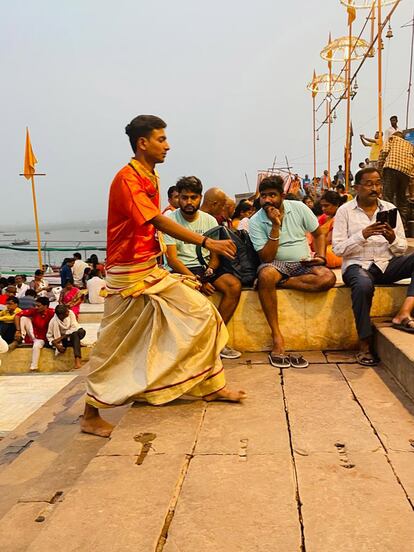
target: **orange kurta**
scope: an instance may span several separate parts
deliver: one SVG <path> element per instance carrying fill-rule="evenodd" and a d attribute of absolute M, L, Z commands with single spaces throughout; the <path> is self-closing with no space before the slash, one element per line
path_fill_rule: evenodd
<path fill-rule="evenodd" d="M 161 252 L 156 230 L 150 222 L 154 217 L 161 214 L 159 207 L 159 196 L 158 177 L 149 173 L 137 161 L 131 160 L 132 165 L 127 165 L 119 171 L 112 182 L 109 199 L 107 237 L 107 260 L 106 265 L 108 269 L 115 265 L 128 265 L 146 262 L 159 256 Z"/>

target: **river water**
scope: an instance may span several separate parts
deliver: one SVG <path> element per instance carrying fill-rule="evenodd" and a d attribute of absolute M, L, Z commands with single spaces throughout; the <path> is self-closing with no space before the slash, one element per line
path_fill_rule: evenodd
<path fill-rule="evenodd" d="M 90 249 L 86 251 L 81 251 L 80 246 L 89 247 L 106 247 L 106 229 L 104 223 L 96 223 L 94 227 L 80 224 L 72 227 L 56 225 L 41 233 L 41 242 L 42 246 L 63 248 L 69 246 L 75 246 L 85 259 L 93 253 L 97 254 L 99 259 L 103 260 L 106 255 L 105 251 L 94 251 Z M 37 251 L 18 251 L 1 248 L 17 240 L 29 240 L 31 244 L 24 247 L 37 248 L 35 230 L 8 230 L 1 227 L 0 234 L 0 273 L 32 274 L 38 267 L 38 256 Z M 53 251 L 43 253 L 43 263 L 59 266 L 64 258 L 72 255 L 74 251 Z M 15 235 L 6 237 L 5 233 Z"/>

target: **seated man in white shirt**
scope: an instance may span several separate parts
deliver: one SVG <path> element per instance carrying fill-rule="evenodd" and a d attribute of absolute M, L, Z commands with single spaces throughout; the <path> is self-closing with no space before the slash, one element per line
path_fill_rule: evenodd
<path fill-rule="evenodd" d="M 86 333 L 84 329 L 80 327 L 75 315 L 66 305 L 60 304 L 56 306 L 54 317 L 50 320 L 47 332 L 47 340 L 51 347 L 54 348 L 57 354 L 65 352 L 67 347 L 72 346 L 75 359 L 75 369 L 81 368 L 81 340 L 85 337 Z"/>
<path fill-rule="evenodd" d="M 75 260 L 72 270 L 74 285 L 79 288 L 84 287 L 83 282 L 83 278 L 85 269 L 89 267 L 88 263 L 82 260 L 81 253 L 77 252 L 72 256 Z"/>
<path fill-rule="evenodd" d="M 403 255 L 408 247 L 400 215 L 397 213 L 395 230 L 386 222 L 377 222 L 377 213 L 394 209 L 394 205 L 380 199 L 382 188 L 381 176 L 377 169 L 369 167 L 359 171 L 355 177 L 356 198 L 341 206 L 336 213 L 332 241 L 334 254 L 343 257 L 342 271 L 344 283 L 352 288 L 352 304 L 360 345 L 360 350 L 357 355 L 358 363 L 365 366 L 373 366 L 379 362 L 373 347 L 373 330 L 369 315 L 376 284 L 389 284 L 405 278 L 411 278 L 406 298 L 398 313 L 393 317 L 393 327 L 414 334 L 414 320 L 411 316 L 414 306 L 414 254 Z"/>
<path fill-rule="evenodd" d="M 216 290 L 223 294 L 218 308 L 219 312 L 225 324 L 229 322 L 239 302 L 242 286 L 240 280 L 232 274 L 224 272 L 219 265 L 219 257 L 211 254 L 206 272 L 200 265 L 196 252 L 196 246 L 165 235 L 165 242 L 167 246 L 166 256 L 169 267 L 175 272 L 180 274 L 195 275 L 201 278 L 202 285 L 201 290 L 207 296 L 212 295 Z M 168 213 L 168 217 L 172 219 L 179 224 L 199 234 L 203 234 L 210 229 L 217 227 L 217 221 L 212 215 L 200 210 L 200 206 L 202 198 L 202 183 L 196 176 L 181 177 L 177 184 L 179 208 L 172 212 Z M 233 359 L 241 357 L 241 353 L 227 346 L 221 352 L 221 358 Z M 203 250 L 204 257 L 208 254 L 208 250 Z"/>
<path fill-rule="evenodd" d="M 25 283 L 22 275 L 18 275 L 15 277 L 16 293 L 16 297 L 19 299 L 23 297 L 28 289 L 30 289 L 28 284 Z"/>
<path fill-rule="evenodd" d="M 93 269 L 90 273 L 87 281 L 88 299 L 89 303 L 94 304 L 100 304 L 104 303 L 105 299 L 104 297 L 100 295 L 101 290 L 106 288 L 106 283 L 102 276 L 101 272 L 97 269 Z"/>

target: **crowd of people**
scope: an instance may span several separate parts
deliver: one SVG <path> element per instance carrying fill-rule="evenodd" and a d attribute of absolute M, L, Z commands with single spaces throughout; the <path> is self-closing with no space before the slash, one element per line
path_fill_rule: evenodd
<path fill-rule="evenodd" d="M 402 216 L 388 198 L 387 160 L 393 159 L 392 148 L 403 139 L 396 130 L 380 151 L 377 167 L 370 162 L 355 174 L 352 187 L 346 192 L 344 172 L 340 166 L 332 184 L 327 170 L 317 181 L 295 175 L 287 181 L 278 174 L 267 175 L 259 181 L 256 194 L 237 203 L 218 187 L 205 190 L 198 176 L 184 176 L 168 190 L 168 207 L 161 213 L 159 179 L 155 166 L 165 160 L 169 147 L 165 132 L 166 125 L 158 116 L 137 116 L 125 129 L 135 156 L 116 175 L 110 190 L 107 241 L 105 309 L 99 337 L 90 358 L 85 411 L 81 426 L 83 431 L 107 437 L 111 432 L 112 426 L 100 417 L 99 410 L 137 400 L 144 400 L 152 404 L 163 404 L 185 394 L 210 400 L 242 401 L 246 392 L 228 390 L 220 358 L 237 358 L 242 354 L 229 346 L 226 327 L 238 306 L 243 286 L 256 288 L 272 337 L 272 348 L 269 354 L 269 364 L 279 368 L 307 368 L 308 362 L 302 354 L 287 353 L 278 315 L 277 289 L 293 289 L 311 293 L 327 291 L 336 284 L 336 276 L 332 269 L 341 267 L 344 283 L 351 288 L 351 303 L 359 339 L 358 362 L 364 366 L 375 366 L 379 361 L 374 345 L 370 309 L 375 286 L 410 278 L 406 299 L 392 320 L 393 328 L 414 334 L 414 254 L 408 254 Z M 65 260 L 61 268 L 62 288 L 55 313 L 49 308 L 48 291 L 41 274 L 35 275 L 35 307 L 15 313 L 15 341 L 28 334 L 37 349 L 48 343 L 59 353 L 71 342 L 76 356 L 83 330 L 77 326 L 77 309 L 87 289 L 91 298 L 102 285 L 103 267 L 94 259 L 93 267 L 87 266 L 77 254 Z M 19 308 L 15 283 L 7 282 L 4 295 L 9 317 Z M 217 310 L 208 298 L 216 291 L 221 292 Z"/>
<path fill-rule="evenodd" d="M 29 282 L 26 275 L 19 275 L 0 278 L 0 336 L 3 342 L 3 348 L 7 345 L 7 350 L 12 351 L 21 344 L 31 345 L 33 349 L 30 367 L 30 371 L 38 371 L 40 352 L 43 347 L 52 347 L 57 354 L 65 352 L 68 346 L 73 347 L 75 368 L 81 368 L 81 356 L 80 341 L 85 337 L 86 333 L 79 323 L 80 306 L 86 299 L 91 303 L 103 303 L 106 286 L 103 276 L 104 266 L 98 260 L 97 255 L 92 255 L 87 261 L 83 261 L 80 253 L 75 253 L 73 258 L 65 258 L 60 269 L 61 286 L 53 287 L 45 277 L 45 271 L 39 269 L 35 271 L 33 279 Z M 50 308 L 50 303 L 57 303 L 56 309 Z"/>

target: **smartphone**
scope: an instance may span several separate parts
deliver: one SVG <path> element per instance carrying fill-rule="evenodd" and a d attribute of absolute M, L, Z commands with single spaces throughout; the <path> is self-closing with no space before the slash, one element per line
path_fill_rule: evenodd
<path fill-rule="evenodd" d="M 395 208 L 388 210 L 378 211 L 377 215 L 376 216 L 376 221 L 379 222 L 384 223 L 388 223 L 393 229 L 396 227 L 397 217 L 397 208 Z"/>

